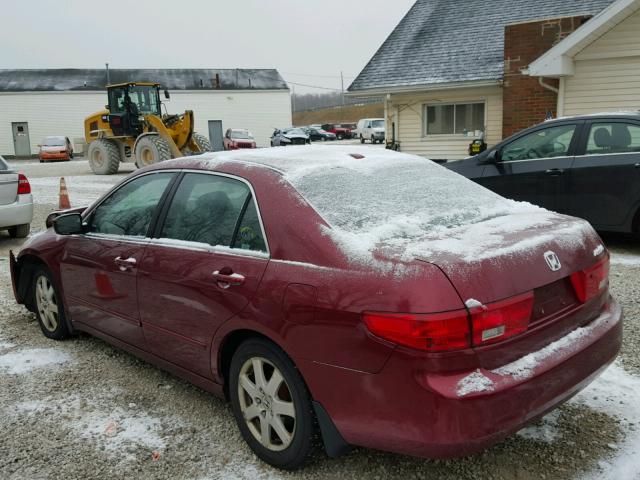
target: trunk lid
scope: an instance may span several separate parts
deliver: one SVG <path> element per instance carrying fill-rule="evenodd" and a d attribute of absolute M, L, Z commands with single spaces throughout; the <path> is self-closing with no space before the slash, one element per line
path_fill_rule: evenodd
<path fill-rule="evenodd" d="M 587 222 L 575 218 L 558 215 L 547 216 L 547 220 L 530 229 L 520 230 L 515 226 L 520 220 L 515 214 L 511 220 L 508 215 L 500 219 L 505 225 L 514 224 L 514 231 L 501 234 L 499 244 L 495 241 L 483 248 L 469 249 L 461 255 L 444 250 L 427 256 L 417 256 L 417 259 L 435 264 L 445 272 L 457 290 L 464 303 L 475 300 L 483 304 L 490 303 L 540 288 L 559 283 L 546 294 L 553 297 L 554 288 L 560 296 L 567 293 L 559 285 L 572 273 L 586 268 L 594 264 L 604 252 L 604 248 L 599 237 Z M 482 230 L 482 225 L 469 225 L 470 237 L 481 238 L 481 233 L 473 236 L 473 230 Z"/>
<path fill-rule="evenodd" d="M 4 170 L 0 170 L 0 205 L 5 205 L 13 203 L 16 201 L 17 194 L 18 188 L 18 174 Z"/>

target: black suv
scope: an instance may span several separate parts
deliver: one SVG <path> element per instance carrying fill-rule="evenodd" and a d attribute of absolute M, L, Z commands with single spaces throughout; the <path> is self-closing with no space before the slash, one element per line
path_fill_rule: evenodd
<path fill-rule="evenodd" d="M 532 203 L 551 210 L 587 219 L 597 230 L 640 233 L 640 113 L 586 115 L 548 121 L 515 134 L 497 145 L 474 157 L 445 164 L 447 168 L 469 178 L 503 196 Z"/>

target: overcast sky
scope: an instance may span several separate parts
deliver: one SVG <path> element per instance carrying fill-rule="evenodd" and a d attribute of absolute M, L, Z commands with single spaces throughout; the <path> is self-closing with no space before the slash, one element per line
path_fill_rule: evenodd
<path fill-rule="evenodd" d="M 4 3 L 0 30 L 0 68 L 103 68 L 106 61 L 113 68 L 277 68 L 288 82 L 340 89 L 340 71 L 344 72 L 346 88 L 413 4 L 415 0 L 173 0 L 139 0 L 98 2 L 83 0 L 26 0 Z M 322 90 L 296 86 L 296 92 L 322 92 Z"/>

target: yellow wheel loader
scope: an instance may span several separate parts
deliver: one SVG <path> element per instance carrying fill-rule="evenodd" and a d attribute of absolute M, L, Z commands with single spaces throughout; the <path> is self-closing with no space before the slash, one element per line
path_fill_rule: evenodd
<path fill-rule="evenodd" d="M 88 145 L 87 156 L 93 172 L 99 175 L 108 175 L 117 173 L 121 162 L 134 162 L 138 168 L 174 158 L 211 151 L 210 141 L 204 136 L 194 132 L 194 118 L 193 111 L 189 110 L 180 115 L 162 114 L 160 96 L 161 85 L 156 83 L 135 82 L 107 86 L 108 102 L 104 110 L 93 114 L 85 119 L 85 138 Z M 169 92 L 164 90 L 165 98 L 169 99 Z"/>

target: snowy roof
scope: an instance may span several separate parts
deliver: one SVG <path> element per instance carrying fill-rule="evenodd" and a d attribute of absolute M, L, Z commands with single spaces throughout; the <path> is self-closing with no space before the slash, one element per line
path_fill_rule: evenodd
<path fill-rule="evenodd" d="M 110 84 L 130 82 L 156 82 L 170 90 L 209 90 L 216 89 L 216 74 L 220 78 L 220 90 L 287 90 L 288 86 L 277 70 L 273 69 L 109 69 Z M 105 69 L 14 69 L 12 70 L 0 70 L 0 92 L 45 91 L 94 91 L 103 90 L 107 84 L 107 74 Z"/>
<path fill-rule="evenodd" d="M 613 0 L 495 0 L 418 0 L 372 58 L 349 88 L 353 92 L 383 88 L 483 81 L 499 81 L 503 75 L 504 37 L 504 26 L 515 23 L 563 17 L 596 14 L 612 3 Z"/>

